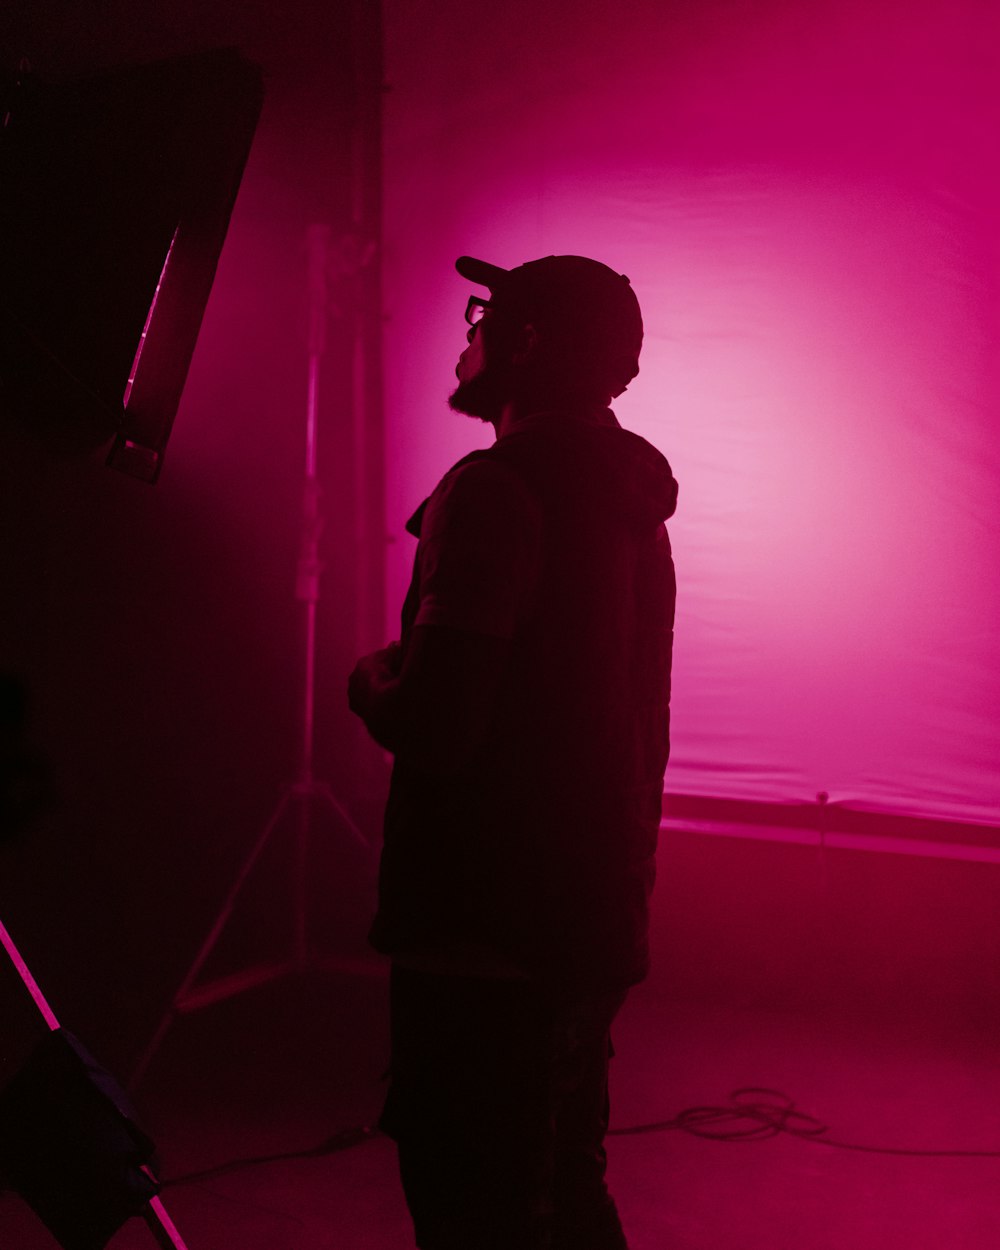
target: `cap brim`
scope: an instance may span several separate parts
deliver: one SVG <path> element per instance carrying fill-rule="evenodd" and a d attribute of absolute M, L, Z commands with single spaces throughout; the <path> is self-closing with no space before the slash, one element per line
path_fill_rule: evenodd
<path fill-rule="evenodd" d="M 481 260 L 463 255 L 456 262 L 456 269 L 461 276 L 473 282 L 487 287 L 492 290 L 501 285 L 509 276 L 509 271 Z"/>

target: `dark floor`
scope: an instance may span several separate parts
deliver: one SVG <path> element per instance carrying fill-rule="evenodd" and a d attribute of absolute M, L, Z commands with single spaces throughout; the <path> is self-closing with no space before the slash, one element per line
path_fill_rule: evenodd
<path fill-rule="evenodd" d="M 618 1127 L 671 1119 L 691 1105 L 724 1104 L 739 1086 L 778 1089 L 829 1127 L 826 1137 L 857 1146 L 1000 1152 L 1000 1057 L 993 1039 L 947 1013 L 878 1023 L 857 1013 L 842 1017 L 676 1000 L 654 974 L 629 1000 L 616 1032 L 613 1121 Z M 994 1250 L 1000 1240 L 1000 1158 L 918 1157 L 847 1150 L 783 1134 L 764 1140 L 718 1142 L 674 1130 L 611 1139 L 610 1176 L 634 1250 L 758 1250 L 903 1250 Z M 163 1177 L 177 1178 L 237 1159 L 307 1150 L 343 1129 L 371 1123 L 378 1113 L 384 1054 L 385 976 L 318 973 L 303 981 L 276 983 L 176 1020 L 136 1095 L 148 1129 L 160 1146 Z M 337 1153 L 261 1164 L 167 1186 L 163 1200 L 191 1250 L 402 1250 L 413 1245 L 395 1174 L 392 1143 L 377 1137 Z M 0 1246 L 7 1250 L 51 1250 L 55 1243 L 18 1198 L 0 1196 Z M 149 1231 L 135 1220 L 114 1237 L 111 1250 L 138 1250 L 156 1245 Z"/>

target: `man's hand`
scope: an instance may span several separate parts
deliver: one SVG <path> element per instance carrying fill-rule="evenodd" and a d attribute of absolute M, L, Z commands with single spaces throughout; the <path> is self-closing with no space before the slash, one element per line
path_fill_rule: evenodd
<path fill-rule="evenodd" d="M 404 750 L 410 764 L 435 777 L 450 775 L 465 767 L 483 744 L 493 716 L 510 646 L 508 640 L 444 627 L 418 625 L 412 630 L 404 667 L 399 645 L 394 643 L 359 660 L 349 680 L 349 704 L 379 744 L 396 754 Z"/>
<path fill-rule="evenodd" d="M 350 709 L 362 719 L 374 739 L 388 750 L 395 750 L 398 728 L 396 724 L 401 654 L 398 642 L 392 642 L 387 646 L 359 659 L 349 679 L 348 696 Z"/>

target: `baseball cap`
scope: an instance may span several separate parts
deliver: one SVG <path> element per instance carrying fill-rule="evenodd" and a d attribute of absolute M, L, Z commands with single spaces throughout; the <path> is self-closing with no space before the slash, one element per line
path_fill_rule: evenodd
<path fill-rule="evenodd" d="M 492 306 L 499 311 L 510 311 L 547 320 L 571 330 L 581 339 L 580 345 L 595 365 L 604 365 L 618 395 L 637 372 L 644 329 L 639 304 L 628 278 L 592 258 L 573 255 L 551 255 L 508 269 L 465 255 L 456 260 L 457 273 L 471 281 L 490 288 Z"/>

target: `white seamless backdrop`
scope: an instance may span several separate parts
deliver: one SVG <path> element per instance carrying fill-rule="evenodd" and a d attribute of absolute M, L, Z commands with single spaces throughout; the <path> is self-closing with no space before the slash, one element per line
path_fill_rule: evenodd
<path fill-rule="evenodd" d="M 640 376 L 615 406 L 620 419 L 666 453 L 682 488 L 671 530 L 679 581 L 669 793 L 770 802 L 811 802 L 819 790 L 846 807 L 1000 826 L 1000 421 L 997 414 L 998 19 L 991 6 L 971 2 L 782 4 L 528 3 L 473 7 L 453 0 L 388 0 L 385 265 L 390 633 L 407 581 L 413 545 L 404 520 L 453 460 L 487 441 L 490 431 L 447 410 L 468 287 L 452 269 L 464 252 L 509 265 L 550 253 L 589 253 L 629 275 L 644 308 L 646 339 Z"/>

